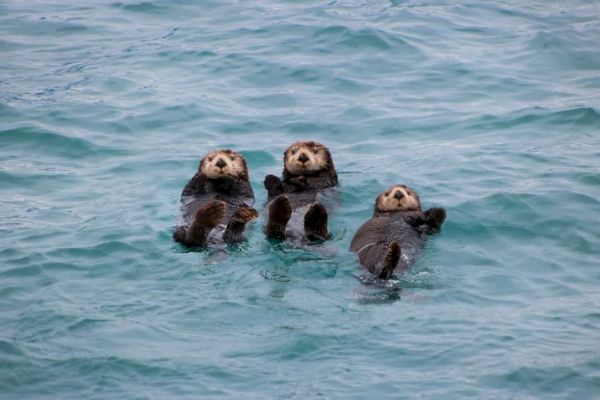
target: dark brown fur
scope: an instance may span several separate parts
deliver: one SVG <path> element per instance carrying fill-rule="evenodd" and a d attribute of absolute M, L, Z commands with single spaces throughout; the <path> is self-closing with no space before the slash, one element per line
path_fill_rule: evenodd
<path fill-rule="evenodd" d="M 424 245 L 429 234 L 439 231 L 446 217 L 446 211 L 442 208 L 431 208 L 423 212 L 421 209 L 420 200 L 417 194 L 405 185 L 395 185 L 402 187 L 418 200 L 418 206 L 400 211 L 380 211 L 377 206 L 384 194 L 390 195 L 390 189 L 377 196 L 373 217 L 362 225 L 357 231 L 353 238 L 350 249 L 357 253 L 360 263 L 372 273 L 385 280 L 390 279 L 394 271 L 404 271 L 413 263 L 418 252 Z M 404 248 L 409 250 L 406 254 Z M 401 257 L 402 253 L 406 257 Z"/>
<path fill-rule="evenodd" d="M 201 159 L 197 172 L 187 184 L 182 192 L 181 198 L 184 223 L 176 229 L 173 236 L 174 240 L 190 247 L 207 246 L 209 235 L 220 223 L 225 225 L 221 239 L 225 243 L 234 243 L 242 241 L 246 223 L 258 216 L 257 211 L 251 207 L 254 201 L 254 195 L 249 182 L 249 176 L 245 159 L 240 159 L 244 168 L 237 176 L 230 176 L 212 179 L 202 172 L 201 168 L 207 156 Z M 230 150 L 222 150 L 224 154 L 231 155 L 236 153 Z"/>
<path fill-rule="evenodd" d="M 273 175 L 268 175 L 265 179 L 264 184 L 268 194 L 268 208 L 269 214 L 265 229 L 266 236 L 283 241 L 286 237 L 286 227 L 294 210 L 310 205 L 303 219 L 304 223 L 302 228 L 305 238 L 310 241 L 327 240 L 330 236 L 327 228 L 328 222 L 328 214 L 326 209 L 323 205 L 316 203 L 317 194 L 323 190 L 337 186 L 338 179 L 330 151 L 325 146 L 313 141 L 308 142 L 302 142 L 303 146 L 320 149 L 325 155 L 325 162 L 322 168 L 316 171 L 311 171 L 304 174 L 292 174 L 287 167 L 286 162 L 291 146 L 284 152 L 284 167 L 281 179 Z"/>

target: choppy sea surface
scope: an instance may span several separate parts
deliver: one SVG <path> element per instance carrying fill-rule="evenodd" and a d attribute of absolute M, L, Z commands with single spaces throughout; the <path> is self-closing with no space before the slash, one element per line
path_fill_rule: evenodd
<path fill-rule="evenodd" d="M 349 399 L 382 398 L 431 399 L 590 399 L 600 397 L 600 8 L 596 1 L 251 1 L 7 1 L 0 4 L 0 399 L 196 399 L 200 398 Z M 247 242 L 221 251 L 189 252 L 172 241 L 181 189 L 193 174 L 202 155 L 213 148 L 235 148 L 247 157 L 259 211 L 265 200 L 264 175 L 281 173 L 283 148 L 298 139 L 314 139 L 329 145 L 340 177 L 342 206 L 330 219 L 333 241 L 307 249 L 264 241 L 261 218 L 250 227 Z M 375 196 L 388 185 L 404 182 L 418 191 L 425 207 L 445 206 L 449 216 L 441 234 L 432 238 L 413 269 L 386 285 L 364 285 L 365 274 L 347 249 L 355 229 L 370 216 Z"/>

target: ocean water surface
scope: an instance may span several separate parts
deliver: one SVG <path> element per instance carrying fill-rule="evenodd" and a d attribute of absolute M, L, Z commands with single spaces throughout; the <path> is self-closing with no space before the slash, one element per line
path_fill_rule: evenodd
<path fill-rule="evenodd" d="M 376 398 L 437 399 L 592 399 L 600 396 L 600 4 L 595 1 L 308 1 L 6 1 L 0 2 L 0 399 L 189 399 L 208 398 L 353 399 Z M 321 141 L 331 148 L 340 179 L 341 207 L 330 219 L 333 240 L 308 250 L 265 241 L 260 218 L 249 229 L 247 242 L 221 251 L 191 252 L 172 242 L 181 190 L 207 150 L 230 147 L 246 155 L 259 211 L 267 197 L 261 183 L 266 174 L 281 172 L 283 149 L 300 138 Z M 446 206 L 448 220 L 411 270 L 386 286 L 362 284 L 365 273 L 347 250 L 354 231 L 369 217 L 376 194 L 394 183 L 405 183 L 417 190 L 425 207 Z"/>

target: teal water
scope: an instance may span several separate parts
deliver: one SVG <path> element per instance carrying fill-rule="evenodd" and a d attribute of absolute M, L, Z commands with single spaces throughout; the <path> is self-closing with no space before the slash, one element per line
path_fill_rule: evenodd
<path fill-rule="evenodd" d="M 28 2 L 10 0 L 0 5 L 0 399 L 173 399 L 223 398 L 592 399 L 600 396 L 600 5 L 593 1 L 355 1 L 226 2 L 208 1 Z M 343 205 L 331 219 L 332 241 L 311 251 L 264 242 L 260 219 L 250 229 L 248 242 L 221 252 L 188 252 L 171 241 L 181 189 L 194 172 L 200 157 L 210 149 L 228 147 L 242 152 L 248 160 L 259 209 L 266 198 L 261 181 L 266 174 L 280 172 L 283 148 L 297 139 L 315 139 L 330 146 L 339 172 Z M 445 206 L 449 216 L 442 233 L 431 240 L 413 269 L 387 288 L 361 285 L 362 270 L 347 249 L 355 229 L 369 217 L 375 194 L 394 182 L 414 186 L 426 207 Z"/>

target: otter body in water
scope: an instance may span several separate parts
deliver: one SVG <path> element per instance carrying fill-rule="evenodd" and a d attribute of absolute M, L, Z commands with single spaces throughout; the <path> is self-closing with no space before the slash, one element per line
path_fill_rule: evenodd
<path fill-rule="evenodd" d="M 396 185 L 389 188 L 377 197 L 373 217 L 359 228 L 352 240 L 350 250 L 357 253 L 360 263 L 372 273 L 382 279 L 390 279 L 394 272 L 401 272 L 407 269 L 415 260 L 419 252 L 425 245 L 428 235 L 438 231 L 445 220 L 446 216 L 445 208 L 432 208 L 422 212 L 419 197 L 413 190 L 404 185 Z"/>
<path fill-rule="evenodd" d="M 181 206 L 183 222 L 174 233 L 174 240 L 190 247 L 204 246 L 208 244 L 216 244 L 220 242 L 235 243 L 243 240 L 246 223 L 258 216 L 257 211 L 251 207 L 254 202 L 254 195 L 249 182 L 249 176 L 246 162 L 242 155 L 230 150 L 216 150 L 206 155 L 201 161 L 197 172 L 188 183 L 181 194 Z"/>
<path fill-rule="evenodd" d="M 320 143 L 303 141 L 295 143 L 288 147 L 284 153 L 284 168 L 281 179 L 273 175 L 268 175 L 264 182 L 268 195 L 266 207 L 266 219 L 265 232 L 267 237 L 281 240 L 290 239 L 304 239 L 310 241 L 327 240 L 330 236 L 328 230 L 328 213 L 325 206 L 333 201 L 336 195 L 337 176 L 330 151 Z"/>

